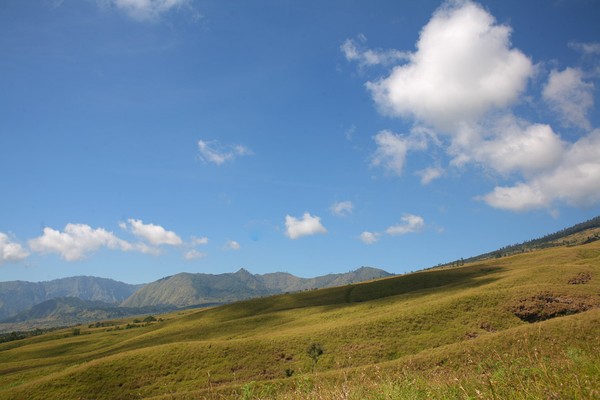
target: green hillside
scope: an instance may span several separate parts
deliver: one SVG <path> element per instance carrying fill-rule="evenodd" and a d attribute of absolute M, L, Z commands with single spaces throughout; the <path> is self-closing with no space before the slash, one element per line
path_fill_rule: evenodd
<path fill-rule="evenodd" d="M 45 301 L 0 322 L 0 333 L 18 330 L 25 330 L 35 328 L 50 328 L 60 326 L 67 326 L 90 322 L 136 315 L 161 313 L 172 311 L 176 307 L 154 306 L 140 307 L 136 308 L 120 307 L 116 305 L 97 301 L 82 300 L 75 297 L 60 297 Z"/>
<path fill-rule="evenodd" d="M 495 259 L 484 260 L 458 267 L 419 272 L 365 283 L 255 299 L 204 310 L 186 310 L 162 316 L 163 322 L 137 323 L 127 319 L 108 326 L 89 326 L 52 332 L 32 338 L 0 344 L 0 399 L 226 399 L 449 399 L 600 399 L 600 240 L 578 246 L 556 247 Z"/>

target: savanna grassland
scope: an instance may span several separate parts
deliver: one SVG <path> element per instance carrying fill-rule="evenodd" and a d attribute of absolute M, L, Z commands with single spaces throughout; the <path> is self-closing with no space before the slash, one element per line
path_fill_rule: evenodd
<path fill-rule="evenodd" d="M 26 339 L 0 344 L 0 399 L 226 399 L 546 399 L 600 399 L 600 240 L 584 245 L 546 249 L 444 269 L 425 271 L 360 284 L 267 297 L 203 310 L 187 310 L 161 316 L 162 320 L 146 322 L 129 319 L 60 330 Z M 318 344 L 322 354 L 307 352 L 312 344 Z"/>

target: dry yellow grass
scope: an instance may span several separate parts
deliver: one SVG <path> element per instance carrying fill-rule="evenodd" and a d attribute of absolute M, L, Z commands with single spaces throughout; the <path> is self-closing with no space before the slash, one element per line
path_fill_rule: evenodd
<path fill-rule="evenodd" d="M 458 268 L 420 272 L 356 285 L 263 298 L 200 311 L 188 310 L 163 316 L 164 321 L 133 329 L 93 328 L 81 327 L 81 334 L 74 337 L 71 330 L 58 331 L 33 338 L 0 345 L 0 399 L 118 399 L 141 398 L 172 399 L 220 398 L 333 399 L 477 398 L 600 398 L 597 383 L 600 379 L 600 285 L 600 241 L 584 245 L 554 248 L 471 264 Z M 558 307 L 560 317 L 533 323 L 524 322 L 515 315 L 515 307 L 529 300 L 528 307 L 545 309 L 545 303 L 532 303 L 531 297 L 547 295 L 549 306 Z M 325 351 L 313 369 L 313 363 L 306 350 L 311 343 L 320 343 Z M 592 277 L 584 284 L 572 284 L 568 281 L 582 272 Z M 132 321 L 123 320 L 121 327 Z"/>

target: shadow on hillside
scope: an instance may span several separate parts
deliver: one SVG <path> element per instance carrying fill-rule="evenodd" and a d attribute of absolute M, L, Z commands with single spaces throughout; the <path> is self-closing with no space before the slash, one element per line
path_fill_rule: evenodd
<path fill-rule="evenodd" d="M 432 289 L 441 288 L 451 289 L 458 288 L 472 288 L 485 285 L 498 279 L 497 274 L 503 271 L 503 267 L 497 267 L 476 265 L 469 267 L 421 272 L 364 283 L 318 290 L 312 290 L 245 301 L 231 304 L 215 310 L 228 320 L 265 313 L 309 307 L 320 307 L 335 308 L 342 307 L 357 303 L 381 299 L 387 297 L 412 293 L 423 291 L 423 295 L 431 292 Z"/>
<path fill-rule="evenodd" d="M 498 279 L 495 275 L 504 269 L 500 267 L 478 266 L 470 267 L 421 272 L 382 280 L 363 285 L 357 285 L 347 288 L 346 299 L 346 303 L 351 303 L 369 301 L 392 296 L 405 294 L 437 288 L 442 288 L 459 287 L 464 289 L 482 286 Z"/>

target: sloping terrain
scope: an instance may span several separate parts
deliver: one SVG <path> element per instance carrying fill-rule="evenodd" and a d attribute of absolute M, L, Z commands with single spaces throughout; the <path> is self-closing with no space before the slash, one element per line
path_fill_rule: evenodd
<path fill-rule="evenodd" d="M 149 306 L 136 308 L 120 307 L 114 304 L 96 301 L 82 300 L 75 297 L 58 297 L 38 304 L 27 310 L 21 312 L 16 315 L 4 320 L 0 324 L 0 332 L 5 332 L 22 330 L 36 328 L 49 328 L 59 326 L 66 326 L 136 315 L 161 313 L 172 311 L 174 307 Z"/>
<path fill-rule="evenodd" d="M 600 399 L 600 241 L 583 245 L 553 248 L 469 264 L 462 267 L 426 271 L 364 283 L 255 299 L 201 311 L 189 310 L 163 316 L 164 321 L 137 325 L 125 319 L 113 327 L 82 327 L 78 334 L 65 330 L 0 345 L 0 399 L 123 399 L 144 398 L 167 399 L 277 398 L 286 399 L 429 399 L 433 398 Z M 316 343 L 323 353 L 307 351 Z"/>
<path fill-rule="evenodd" d="M 136 307 L 166 305 L 181 307 L 217 303 L 224 303 L 258 297 L 290 292 L 350 284 L 390 276 L 391 274 L 379 269 L 367 267 L 362 267 L 356 270 L 346 273 L 328 275 L 312 278 L 301 278 L 287 273 L 251 274 L 246 269 L 241 269 L 235 273 L 214 274 L 192 273 L 182 273 L 161 279 L 143 287 L 121 304 L 126 307 Z"/>
<path fill-rule="evenodd" d="M 522 243 L 510 245 L 494 251 L 466 259 L 465 262 L 472 262 L 492 258 L 499 258 L 504 256 L 517 254 L 535 250 L 560 246 L 571 246 L 589 243 L 600 239 L 600 216 L 599 216 L 586 221 L 536 239 L 526 241 Z"/>

